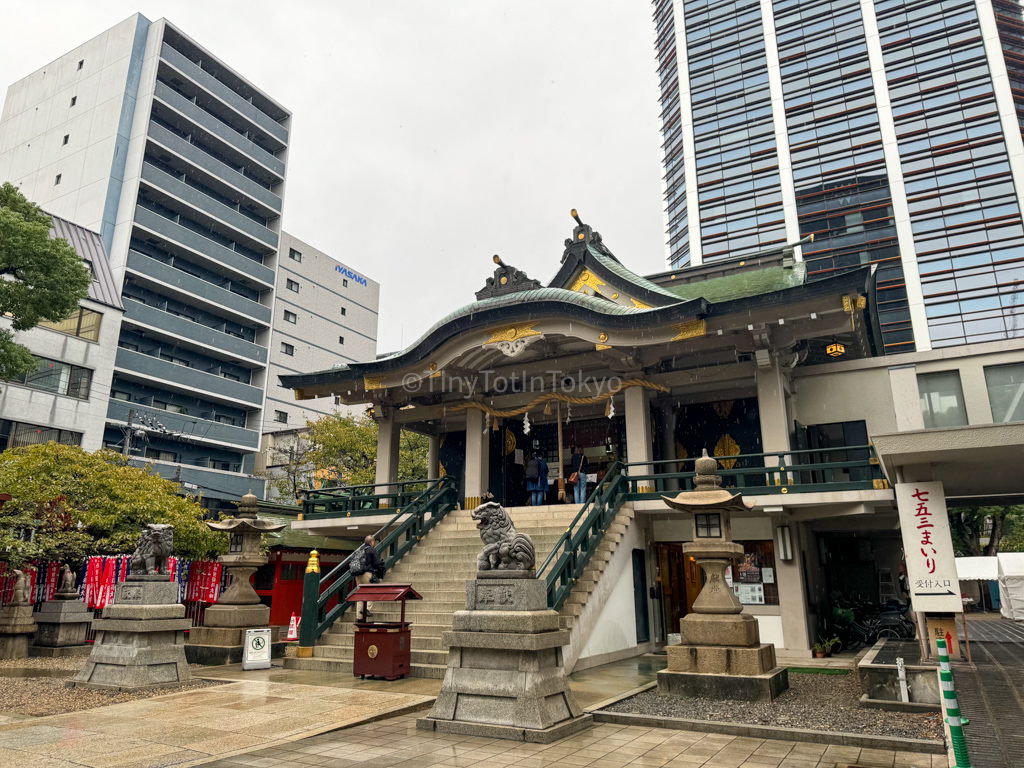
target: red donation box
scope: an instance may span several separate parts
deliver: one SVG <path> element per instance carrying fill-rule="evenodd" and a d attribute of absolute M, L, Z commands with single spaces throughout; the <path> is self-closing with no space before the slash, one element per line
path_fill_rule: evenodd
<path fill-rule="evenodd" d="M 399 622 L 377 621 L 356 621 L 354 631 L 353 676 L 363 677 L 380 677 L 391 681 L 409 675 L 411 662 L 411 624 L 405 621 L 405 601 L 409 599 L 418 600 L 424 599 L 408 584 L 379 583 L 358 585 L 347 597 L 348 602 L 401 602 L 401 613 Z"/>

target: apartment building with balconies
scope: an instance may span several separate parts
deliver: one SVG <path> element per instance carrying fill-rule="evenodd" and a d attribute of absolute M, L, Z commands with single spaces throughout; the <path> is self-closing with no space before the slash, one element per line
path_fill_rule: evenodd
<path fill-rule="evenodd" d="M 9 87 L 0 123 L 0 175 L 52 213 L 99 232 L 126 309 L 117 346 L 107 414 L 106 445 L 121 447 L 127 425 L 141 425 L 146 437 L 133 441 L 132 452 L 205 496 L 213 508 L 263 485 L 251 476 L 263 422 L 291 112 L 164 19 L 152 22 L 138 13 Z"/>

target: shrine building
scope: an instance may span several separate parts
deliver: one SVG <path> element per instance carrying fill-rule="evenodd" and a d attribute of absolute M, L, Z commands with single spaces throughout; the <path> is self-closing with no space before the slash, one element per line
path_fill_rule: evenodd
<path fill-rule="evenodd" d="M 460 601 L 454 597 L 471 573 L 470 545 L 475 532 L 465 512 L 490 494 L 537 543 L 538 577 L 548 579 L 550 606 L 560 610 L 573 641 L 563 650 L 567 672 L 652 650 L 670 640 L 700 589 L 700 571 L 682 552 L 682 544 L 706 533 L 711 522 L 675 511 L 661 498 L 691 486 L 695 460 L 705 448 L 718 459 L 724 486 L 742 491 L 754 508 L 732 518 L 732 536 L 745 550 L 731 582 L 746 612 L 756 617 L 763 642 L 774 642 L 781 653 L 804 654 L 827 629 L 834 594 L 901 600 L 897 578 L 902 549 L 893 485 L 907 479 L 944 481 L 949 504 L 982 493 L 993 500 L 1022 490 L 1002 452 L 1024 444 L 1024 345 L 1022 339 L 885 356 L 877 310 L 888 294 L 872 265 L 850 267 L 808 280 L 799 243 L 749 256 L 645 276 L 636 274 L 579 216 L 546 284 L 495 257 L 493 271 L 472 301 L 450 311 L 406 349 L 371 361 L 280 378 L 298 399 L 335 398 L 344 405 L 366 405 L 379 426 L 376 487 L 310 493 L 293 527 L 321 536 L 357 538 L 390 523 L 401 528 L 408 546 L 391 544 L 388 580 L 410 580 L 426 599 L 411 608 L 424 616 L 413 636 L 413 673 L 430 676 L 444 672 L 444 650 L 435 641 Z M 326 669 L 347 661 L 342 627 L 354 611 L 321 615 L 314 648 L 289 664 Z M 398 483 L 399 436 L 402 429 L 430 436 L 429 484 Z M 525 466 L 534 454 L 546 460 L 551 478 L 541 507 L 530 507 Z M 575 505 L 569 478 L 571 446 L 580 446 L 587 458 L 587 505 Z M 435 488 L 443 488 L 450 502 L 426 512 Z"/>

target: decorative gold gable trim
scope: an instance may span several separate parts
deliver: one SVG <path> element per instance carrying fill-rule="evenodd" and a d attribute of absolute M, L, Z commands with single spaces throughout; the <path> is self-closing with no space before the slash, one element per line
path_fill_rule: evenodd
<path fill-rule="evenodd" d="M 651 305 L 646 304 L 641 302 L 634 298 L 630 298 L 630 300 L 633 304 L 635 308 L 641 309 L 645 309 L 652 308 Z"/>
<path fill-rule="evenodd" d="M 601 280 L 593 273 L 588 270 L 583 270 L 575 280 L 569 290 L 575 292 L 583 292 L 583 288 L 590 288 L 595 293 L 599 293 L 599 286 L 603 286 L 607 284 Z"/>
<path fill-rule="evenodd" d="M 364 377 L 364 389 L 368 391 L 373 390 L 378 390 L 386 388 L 383 382 L 383 377 Z"/>
<path fill-rule="evenodd" d="M 491 336 L 485 344 L 495 343 L 505 341 L 510 341 L 520 338 L 543 335 L 539 332 L 532 329 L 537 322 L 523 323 L 493 331 Z"/>
<path fill-rule="evenodd" d="M 678 325 L 674 327 L 677 333 L 670 341 L 678 341 L 693 338 L 703 337 L 706 333 L 706 328 L 707 324 L 705 319 L 700 319 Z"/>

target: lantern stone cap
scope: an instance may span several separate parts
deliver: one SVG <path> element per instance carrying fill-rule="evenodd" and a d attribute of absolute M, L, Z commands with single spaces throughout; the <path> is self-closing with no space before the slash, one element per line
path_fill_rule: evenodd
<path fill-rule="evenodd" d="M 256 512 L 259 499 L 251 491 L 242 497 L 238 504 L 238 510 L 235 517 L 220 521 L 206 521 L 206 524 L 211 530 L 225 532 L 250 533 L 271 533 L 279 531 L 286 527 L 286 524 L 280 524 L 258 518 Z"/>
<path fill-rule="evenodd" d="M 743 499 L 741 493 L 733 493 L 721 488 L 722 479 L 718 474 L 718 462 L 704 450 L 702 456 L 695 461 L 694 490 L 681 492 L 674 497 L 661 496 L 669 507 L 684 512 L 729 511 L 746 511 L 753 508 L 755 502 Z"/>

